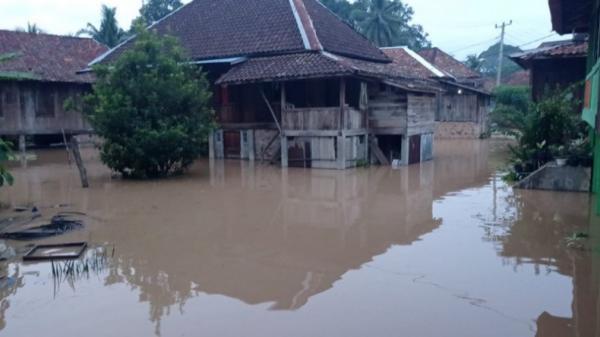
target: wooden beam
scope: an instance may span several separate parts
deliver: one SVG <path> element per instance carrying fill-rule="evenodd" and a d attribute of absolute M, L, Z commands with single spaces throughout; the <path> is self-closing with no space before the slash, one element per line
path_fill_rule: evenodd
<path fill-rule="evenodd" d="M 89 185 L 86 168 L 85 168 L 80 152 L 79 144 L 76 137 L 74 135 L 71 139 L 70 145 L 72 153 L 79 171 L 81 181 L 83 189 L 84 188 L 88 188 L 90 186 Z"/>
<path fill-rule="evenodd" d="M 344 124 L 344 118 L 346 98 L 346 85 L 345 78 L 341 78 L 340 81 L 340 95 L 339 93 L 340 101 L 340 107 L 339 126 L 339 130 L 345 129 Z"/>
<path fill-rule="evenodd" d="M 282 129 L 280 124 L 276 117 L 276 115 L 271 105 L 264 92 L 264 89 L 261 85 L 260 90 L 260 92 L 262 97 L 270 112 L 279 131 L 279 133 L 282 133 Z"/>

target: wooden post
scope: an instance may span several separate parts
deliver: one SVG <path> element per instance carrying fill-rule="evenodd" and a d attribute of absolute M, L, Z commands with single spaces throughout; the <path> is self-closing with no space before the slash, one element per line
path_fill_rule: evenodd
<path fill-rule="evenodd" d="M 285 82 L 281 82 L 281 100 L 280 105 L 281 105 L 280 109 L 281 113 L 281 129 L 280 131 L 283 135 L 283 128 L 285 128 L 285 124 L 286 116 L 285 118 L 286 109 L 286 89 Z"/>
<path fill-rule="evenodd" d="M 340 107 L 339 126 L 339 130 L 345 129 L 344 124 L 345 102 L 346 104 L 346 83 L 344 78 L 341 78 L 340 81 L 340 95 L 339 93 L 340 99 Z"/>
<path fill-rule="evenodd" d="M 89 184 L 86 170 L 81 157 L 79 146 L 79 144 L 75 136 L 74 135 L 71 139 L 70 145 L 72 153 L 79 171 L 81 181 L 83 189 L 84 188 L 88 188 Z"/>
<path fill-rule="evenodd" d="M 284 135 L 286 134 L 282 134 L 281 137 L 281 167 L 286 169 L 289 165 L 288 158 L 288 141 L 287 136 Z"/>
<path fill-rule="evenodd" d="M 346 137 L 342 132 L 342 135 L 338 136 L 336 140 L 337 142 L 337 163 L 338 169 L 343 170 L 347 169 L 346 168 Z"/>

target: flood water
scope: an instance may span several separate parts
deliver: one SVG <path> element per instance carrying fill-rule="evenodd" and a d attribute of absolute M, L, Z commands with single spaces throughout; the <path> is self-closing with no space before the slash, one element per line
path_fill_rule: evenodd
<path fill-rule="evenodd" d="M 86 213 L 84 229 L 35 243 L 87 241 L 91 248 L 80 263 L 88 269 L 57 276 L 53 263 L 23 263 L 19 258 L 2 263 L 0 270 L 9 277 L 0 281 L 0 336 L 328 336 L 363 336 L 583 337 L 600 335 L 598 270 L 599 260 L 592 241 L 585 249 L 568 248 L 565 239 L 576 232 L 591 233 L 593 242 L 600 221 L 590 213 L 591 200 L 588 194 L 513 190 L 500 179 L 499 172 L 506 159 L 505 144 L 497 141 L 438 141 L 435 161 L 397 170 L 381 167 L 343 171 L 288 169 L 236 161 L 198 162 L 188 175 L 163 181 L 135 182 L 113 178 L 90 150 L 85 154 L 92 188 L 81 190 L 75 166 L 68 166 L 65 150 L 37 151 L 38 160 L 14 171 L 16 186 L 0 189 L 0 202 L 13 206 L 36 205 L 46 218 L 63 209 Z M 25 251 L 24 243 L 10 242 L 19 251 Z M 13 213 L 3 210 L 0 219 Z"/>

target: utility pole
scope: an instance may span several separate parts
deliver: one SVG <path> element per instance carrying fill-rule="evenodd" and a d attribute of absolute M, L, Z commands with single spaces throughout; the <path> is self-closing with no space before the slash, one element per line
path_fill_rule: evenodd
<path fill-rule="evenodd" d="M 495 25 L 496 29 L 501 29 L 500 44 L 498 61 L 496 86 L 500 86 L 501 84 L 502 76 L 502 72 L 504 53 L 504 49 L 505 31 L 506 27 L 512 25 L 512 21 L 511 19 L 508 23 L 504 22 L 500 25 Z"/>

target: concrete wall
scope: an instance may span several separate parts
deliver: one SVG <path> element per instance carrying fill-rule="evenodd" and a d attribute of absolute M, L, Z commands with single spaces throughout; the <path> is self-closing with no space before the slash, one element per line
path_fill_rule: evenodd
<path fill-rule="evenodd" d="M 564 166 L 559 167 L 551 163 L 544 166 L 515 185 L 517 188 L 561 191 L 584 192 L 589 192 L 591 188 L 591 169 L 589 168 Z"/>
<path fill-rule="evenodd" d="M 484 128 L 480 124 L 471 122 L 437 122 L 435 126 L 435 137 L 438 139 L 479 139 L 484 132 Z"/>
<path fill-rule="evenodd" d="M 69 98 L 77 100 L 89 90 L 89 86 L 83 85 L 52 83 L 45 83 L 29 81 L 18 82 L 12 81 L 0 82 L 0 135 L 39 134 L 61 134 L 63 129 L 67 134 L 92 132 L 91 126 L 80 112 L 68 111 L 64 109 L 64 103 Z"/>

